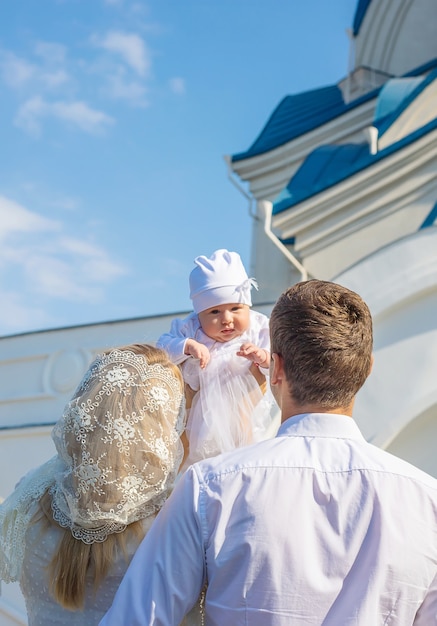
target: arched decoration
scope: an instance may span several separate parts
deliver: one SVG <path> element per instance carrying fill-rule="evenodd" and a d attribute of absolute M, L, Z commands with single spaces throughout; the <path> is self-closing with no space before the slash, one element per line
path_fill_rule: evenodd
<path fill-rule="evenodd" d="M 437 431 L 437 390 L 431 397 L 424 399 L 423 406 L 415 406 L 409 415 L 402 416 L 402 420 L 405 422 L 403 428 L 396 434 L 392 433 L 385 443 L 381 443 L 381 446 L 393 454 L 408 461 L 437 478 L 437 458 L 436 453 Z M 383 433 L 380 438 L 383 439 Z"/>
<path fill-rule="evenodd" d="M 63 350 L 52 353 L 46 361 L 43 374 L 43 384 L 45 391 L 54 395 L 61 395 L 73 392 L 80 381 L 86 368 L 92 359 L 92 354 L 87 350 L 80 348 Z"/>
<path fill-rule="evenodd" d="M 384 2 L 359 2 L 355 18 L 358 29 L 354 22 L 355 70 L 362 67 L 393 76 L 400 76 L 407 73 L 437 57 L 437 39 L 435 35 L 435 0 L 384 0 Z"/>

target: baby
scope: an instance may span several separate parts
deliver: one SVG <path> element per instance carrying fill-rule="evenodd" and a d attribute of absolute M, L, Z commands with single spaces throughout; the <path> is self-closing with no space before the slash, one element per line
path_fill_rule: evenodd
<path fill-rule="evenodd" d="M 210 258 L 201 255 L 194 260 L 195 266 L 189 277 L 190 291 L 194 312 L 184 319 L 173 319 L 169 333 L 160 336 L 156 344 L 167 351 L 174 363 L 180 364 L 186 385 L 188 416 L 186 434 L 186 453 L 182 471 L 193 462 L 275 435 L 272 413 L 275 404 L 267 383 L 270 361 L 269 318 L 251 309 L 251 290 L 253 286 L 257 287 L 255 280 L 248 277 L 240 257 L 236 252 L 221 249 L 214 252 Z"/>

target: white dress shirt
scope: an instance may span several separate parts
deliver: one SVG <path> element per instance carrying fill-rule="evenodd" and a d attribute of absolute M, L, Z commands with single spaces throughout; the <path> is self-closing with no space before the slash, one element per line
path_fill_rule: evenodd
<path fill-rule="evenodd" d="M 366 442 L 352 418 L 334 414 L 308 414 L 293 417 L 284 422 L 275 438 L 195 464 L 183 475 L 134 557 L 117 593 L 113 605 L 99 626 L 170 626 L 178 624 L 196 600 L 204 583 L 208 582 L 205 607 L 207 626 L 409 626 L 431 626 L 437 623 L 437 480 L 407 463 Z"/>

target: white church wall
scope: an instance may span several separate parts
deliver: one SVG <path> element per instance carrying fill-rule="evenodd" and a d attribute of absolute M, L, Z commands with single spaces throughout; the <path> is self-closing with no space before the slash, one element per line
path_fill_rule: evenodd
<path fill-rule="evenodd" d="M 374 0 L 369 5 L 358 35 L 354 40 L 355 50 L 355 68 L 363 66 L 395 76 L 400 76 L 432 59 L 437 57 L 437 39 L 435 35 L 436 21 L 436 9 L 435 0 L 386 0 L 382 1 Z"/>
<path fill-rule="evenodd" d="M 386 247 L 337 277 L 338 282 L 358 292 L 367 302 L 374 318 L 374 342 L 375 364 L 370 377 L 358 395 L 355 416 L 366 438 L 373 443 L 403 456 L 437 477 L 437 458 L 435 454 L 435 444 L 437 432 L 437 385 L 436 381 L 437 327 L 437 227 L 428 228 Z"/>

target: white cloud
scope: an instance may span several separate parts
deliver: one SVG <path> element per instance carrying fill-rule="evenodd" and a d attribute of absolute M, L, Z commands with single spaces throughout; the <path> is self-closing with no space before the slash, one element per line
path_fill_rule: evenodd
<path fill-rule="evenodd" d="M 56 64 L 63 64 L 65 61 L 66 53 L 67 51 L 65 46 L 61 44 L 52 42 L 38 41 L 35 46 L 35 54 L 43 59 L 47 63 L 51 65 Z"/>
<path fill-rule="evenodd" d="M 122 275 L 126 274 L 126 269 L 122 266 L 111 260 L 106 251 L 98 246 L 91 246 L 87 253 L 79 252 L 72 249 L 67 249 L 62 246 L 63 238 L 51 240 L 50 247 L 42 246 L 38 248 L 28 245 L 26 254 L 21 263 L 21 269 L 28 284 L 31 291 L 56 300 L 95 302 L 100 298 L 103 287 Z"/>
<path fill-rule="evenodd" d="M 174 93 L 178 95 L 184 95 L 186 91 L 186 87 L 184 79 L 180 77 L 175 77 L 169 80 L 170 89 L 174 92 L 172 93 Z"/>
<path fill-rule="evenodd" d="M 27 279 L 31 279 L 33 284 L 32 290 L 38 293 L 51 298 L 70 300 L 78 299 L 83 300 L 94 300 L 93 289 L 88 280 L 88 277 L 84 276 L 84 281 L 75 275 L 74 268 L 71 267 L 70 261 L 47 254 L 39 254 L 34 252 L 26 257 L 22 268 Z"/>
<path fill-rule="evenodd" d="M 9 86 L 15 88 L 20 87 L 36 76 L 37 68 L 32 64 L 10 52 L 0 52 L 0 70 L 3 81 Z"/>
<path fill-rule="evenodd" d="M 151 66 L 151 54 L 144 40 L 139 35 L 132 33 L 128 33 L 117 31 L 110 31 L 102 38 L 93 37 L 93 40 L 98 46 L 108 51 L 119 55 L 124 61 L 130 67 L 139 75 L 144 78 L 150 74 Z"/>
<path fill-rule="evenodd" d="M 103 112 L 97 110 L 90 107 L 82 101 L 68 102 L 59 101 L 51 104 L 49 110 L 51 114 L 60 119 L 70 122 L 85 131 L 93 133 L 105 127 L 114 123 L 114 119 Z"/>
<path fill-rule="evenodd" d="M 112 281 L 113 279 L 125 274 L 125 269 L 110 259 L 105 251 L 99 247 L 91 243 L 78 239 L 64 237 L 59 242 L 62 249 L 76 256 L 77 259 L 81 259 L 84 264 L 84 269 L 87 273 L 88 279 L 101 281 L 106 283 Z"/>
<path fill-rule="evenodd" d="M 0 307 L 0 326 L 2 334 L 16 333 L 21 331 L 23 332 L 31 328 L 43 327 L 52 324 L 53 326 L 53 322 L 44 309 L 34 305 L 36 304 L 29 305 L 29 302 L 25 294 L 5 290 L 0 288 L 0 298 L 3 303 L 7 303 L 7 306 Z"/>
<path fill-rule="evenodd" d="M 55 231 L 59 230 L 60 226 L 57 222 L 49 219 L 30 211 L 19 204 L 5 197 L 0 196 L 0 241 L 3 241 L 11 235 L 19 233 L 34 233 L 51 231 Z"/>
<path fill-rule="evenodd" d="M 63 101 L 48 102 L 39 96 L 37 96 L 28 100 L 19 108 L 14 121 L 17 126 L 36 136 L 41 132 L 41 120 L 44 118 L 56 118 L 78 128 L 83 131 L 94 134 L 100 132 L 113 124 L 115 120 L 110 116 L 101 111 L 92 108 L 84 102 L 80 101 L 73 101 L 69 102 Z"/>
<path fill-rule="evenodd" d="M 41 72 L 40 77 L 41 83 L 49 89 L 53 89 L 68 82 L 70 78 L 66 71 L 60 69 L 55 71 L 45 72 Z"/>
<path fill-rule="evenodd" d="M 30 134 L 37 136 L 40 132 L 40 118 L 46 114 L 46 105 L 42 98 L 38 96 L 26 101 L 23 105 L 21 105 L 15 117 L 14 121 L 15 125 L 25 130 Z"/>
<path fill-rule="evenodd" d="M 0 196 L 0 277 L 0 300 L 8 304 L 0 310 L 0 325 L 1 329 L 33 328 L 48 321 L 42 314 L 45 302 L 48 310 L 52 310 L 56 302 L 69 302 L 89 304 L 98 302 L 105 296 L 105 288 L 115 280 L 127 273 L 127 268 L 112 259 L 107 251 L 99 245 L 70 234 L 66 235 L 67 225 L 44 217 L 7 198 Z"/>
<path fill-rule="evenodd" d="M 114 123 L 114 119 L 91 104 L 93 95 L 104 96 L 138 107 L 149 106 L 147 83 L 151 76 L 152 56 L 144 39 L 136 33 L 113 30 L 99 36 L 91 35 L 91 43 L 105 53 L 93 60 L 76 58 L 71 53 L 67 63 L 67 48 L 59 43 L 39 40 L 34 44 L 31 57 L 24 58 L 9 50 L 0 48 L 0 81 L 18 94 L 20 101 L 14 120 L 15 125 L 37 137 L 41 132 L 43 119 L 56 118 L 90 133 L 100 132 Z M 184 85 L 179 81 L 174 84 L 174 90 L 180 93 Z M 82 90 L 87 90 L 86 98 L 77 97 Z"/>
<path fill-rule="evenodd" d="M 108 92 L 109 96 L 115 99 L 124 100 L 132 105 L 144 107 L 148 106 L 148 101 L 146 97 L 147 91 L 146 87 L 141 83 L 139 81 L 127 79 L 122 71 L 119 71 L 111 76 L 108 81 Z"/>
<path fill-rule="evenodd" d="M 44 89 L 53 89 L 65 84 L 71 79 L 63 67 L 57 67 L 58 63 L 63 60 L 63 46 L 54 44 L 41 43 L 37 45 L 36 51 L 45 58 L 43 64 L 36 64 L 20 57 L 9 51 L 0 51 L 0 74 L 5 84 L 14 89 L 23 89 L 24 87 Z"/>

